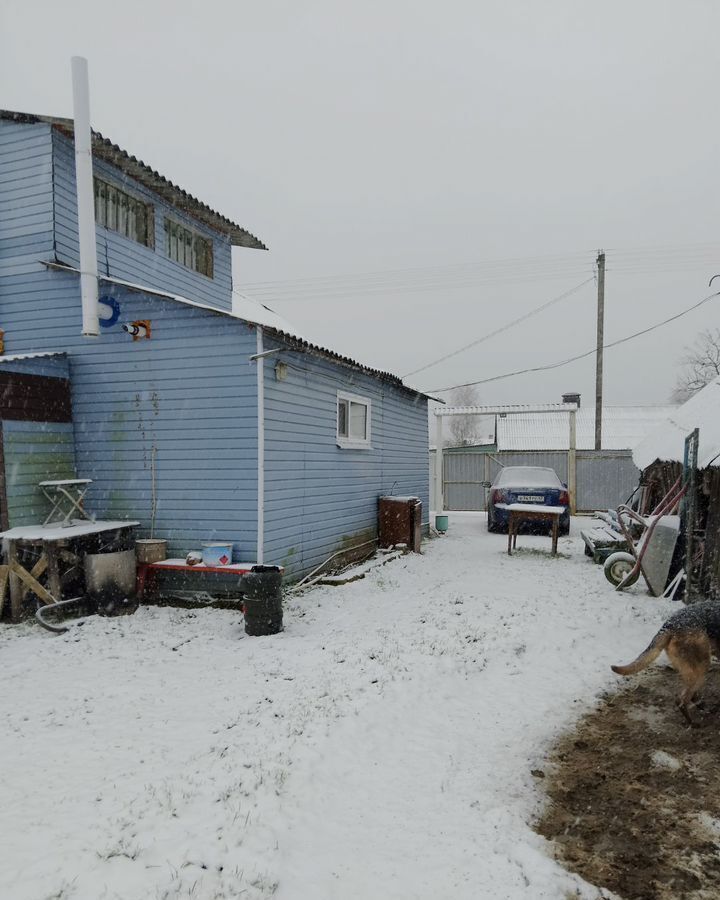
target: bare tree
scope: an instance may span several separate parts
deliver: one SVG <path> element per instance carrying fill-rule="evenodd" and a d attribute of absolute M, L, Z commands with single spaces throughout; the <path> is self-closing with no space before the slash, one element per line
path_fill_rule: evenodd
<path fill-rule="evenodd" d="M 707 329 L 699 334 L 693 345 L 685 349 L 685 353 L 680 361 L 683 368 L 677 379 L 672 399 L 682 403 L 720 374 L 720 329 L 711 330 Z"/>
<path fill-rule="evenodd" d="M 477 443 L 480 439 L 479 420 L 477 416 L 469 415 L 449 416 L 449 425 L 453 446 L 467 446 Z M 454 388 L 450 395 L 450 403 L 454 406 L 476 406 L 480 404 L 477 388 L 473 386 Z"/>

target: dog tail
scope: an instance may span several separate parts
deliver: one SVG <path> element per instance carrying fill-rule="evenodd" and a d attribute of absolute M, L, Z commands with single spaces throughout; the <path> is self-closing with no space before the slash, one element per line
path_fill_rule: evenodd
<path fill-rule="evenodd" d="M 632 662 L 624 666 L 611 665 L 612 672 L 625 676 L 634 674 L 648 667 L 660 654 L 668 645 L 672 636 L 667 632 L 660 631 L 653 639 L 649 646 Z"/>

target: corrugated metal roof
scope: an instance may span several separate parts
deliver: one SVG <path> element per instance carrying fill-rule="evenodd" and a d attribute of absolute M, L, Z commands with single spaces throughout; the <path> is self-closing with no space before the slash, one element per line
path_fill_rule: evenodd
<path fill-rule="evenodd" d="M 567 450 L 569 446 L 569 414 L 520 414 L 497 417 L 497 440 L 498 450 Z M 602 448 L 609 450 L 632 450 L 652 430 L 677 408 L 672 406 L 634 407 L 603 407 L 602 436 Z M 594 448 L 595 409 L 581 408 L 576 414 L 576 449 L 588 450 Z"/>
<path fill-rule="evenodd" d="M 241 296 L 241 303 L 237 310 L 228 311 L 178 295 L 165 292 L 146 286 L 107 276 L 99 276 L 99 281 L 122 286 L 134 291 L 201 309 L 214 314 L 244 321 L 252 325 L 261 325 L 267 334 L 276 336 L 294 348 L 321 355 L 347 366 L 386 381 L 416 396 L 427 398 L 427 395 L 403 383 L 402 379 L 391 373 L 369 367 L 333 351 L 310 342 L 303 337 L 285 320 L 270 308 L 247 297 Z M 80 274 L 78 269 L 63 264 L 47 262 L 43 264 L 52 269 Z"/>
<path fill-rule="evenodd" d="M 712 464 L 720 465 L 720 378 L 716 378 L 698 392 L 681 406 L 674 408 L 663 422 L 654 429 L 634 448 L 633 459 L 636 465 L 642 470 L 657 460 L 683 462 L 685 439 L 695 428 L 699 428 L 698 466 L 701 470 Z"/>
<path fill-rule="evenodd" d="M 259 239 L 224 216 L 214 210 L 167 179 L 142 161 L 131 155 L 98 132 L 92 131 L 93 156 L 107 161 L 160 196 L 168 202 L 209 227 L 229 237 L 233 245 L 258 249 L 268 249 Z M 47 123 L 74 141 L 73 120 L 5 110 L 0 110 L 0 119 L 29 124 Z"/>

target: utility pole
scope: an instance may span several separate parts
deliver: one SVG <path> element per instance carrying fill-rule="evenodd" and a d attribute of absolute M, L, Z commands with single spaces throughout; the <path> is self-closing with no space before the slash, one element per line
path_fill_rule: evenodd
<path fill-rule="evenodd" d="M 596 395 L 595 418 L 595 450 L 601 450 L 602 438 L 602 411 L 603 389 L 603 354 L 604 332 L 604 303 L 605 281 L 605 251 L 598 251 L 597 261 L 598 283 L 596 360 Z"/>

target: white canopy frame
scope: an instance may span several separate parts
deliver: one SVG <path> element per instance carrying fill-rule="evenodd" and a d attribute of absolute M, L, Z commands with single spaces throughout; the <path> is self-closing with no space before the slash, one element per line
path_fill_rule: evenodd
<path fill-rule="evenodd" d="M 572 403 L 562 403 L 560 404 L 480 406 L 462 407 L 440 407 L 433 411 L 436 418 L 435 496 L 434 501 L 436 515 L 442 515 L 444 502 L 443 491 L 443 424 L 445 418 L 462 415 L 489 416 L 537 413 L 555 414 L 560 413 L 569 414 L 568 486 L 569 501 L 571 514 L 576 514 L 576 415 L 579 405 Z"/>

